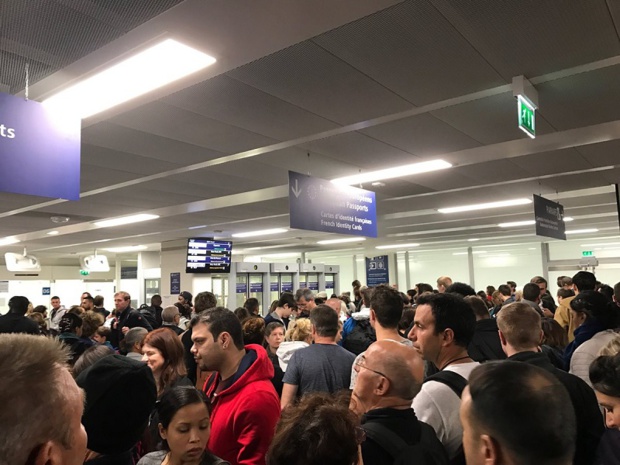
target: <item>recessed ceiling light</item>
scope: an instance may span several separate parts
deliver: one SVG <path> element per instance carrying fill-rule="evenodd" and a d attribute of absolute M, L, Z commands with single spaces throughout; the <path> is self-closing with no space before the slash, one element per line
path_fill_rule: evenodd
<path fill-rule="evenodd" d="M 130 246 L 120 247 L 108 248 L 102 249 L 109 252 L 118 253 L 137 251 L 143 250 L 147 249 L 147 246 L 141 245 L 137 245 L 139 246 Z"/>
<path fill-rule="evenodd" d="M 620 245 L 620 242 L 611 242 L 607 243 L 603 243 L 587 244 L 581 244 L 580 247 L 590 247 L 603 246 L 616 245 Z"/>
<path fill-rule="evenodd" d="M 569 235 L 572 234 L 577 234 L 594 233 L 600 231 L 596 228 L 589 228 L 589 229 L 569 230 L 565 231 L 565 234 Z"/>
<path fill-rule="evenodd" d="M 356 237 L 352 238 L 349 238 L 335 239 L 318 241 L 317 244 L 322 245 L 335 244 L 353 242 L 357 242 L 364 241 L 367 239 L 364 237 Z"/>
<path fill-rule="evenodd" d="M 424 173 L 453 167 L 451 164 L 443 160 L 433 160 L 431 161 L 416 163 L 364 173 L 334 179 L 330 182 L 337 184 L 351 185 L 401 177 Z"/>
<path fill-rule="evenodd" d="M 156 219 L 160 217 L 158 215 L 148 214 L 138 214 L 129 216 L 116 218 L 105 220 L 98 221 L 93 224 L 99 227 L 111 227 L 129 224 Z"/>
<path fill-rule="evenodd" d="M 470 242 L 475 242 L 481 240 L 478 238 L 471 238 L 466 241 Z"/>
<path fill-rule="evenodd" d="M 394 244 L 388 245 L 376 246 L 376 249 L 386 249 L 405 248 L 411 248 L 420 246 L 420 244 L 418 243 L 406 243 L 404 244 Z"/>
<path fill-rule="evenodd" d="M 167 39 L 63 90 L 42 102 L 46 106 L 56 108 L 64 113 L 70 112 L 85 118 L 147 93 L 207 67 L 216 62 L 214 58 L 172 39 Z"/>
<path fill-rule="evenodd" d="M 279 234 L 288 232 L 288 229 L 284 228 L 275 228 L 271 229 L 261 230 L 234 234 L 232 234 L 232 237 L 239 238 L 243 238 L 275 234 Z"/>
<path fill-rule="evenodd" d="M 12 237 L 7 237 L 0 239 L 0 246 L 15 244 L 20 242 L 20 240 L 16 239 L 17 238 L 10 236 Z"/>
<path fill-rule="evenodd" d="M 378 181 L 377 182 L 373 182 L 371 185 L 374 187 L 384 187 L 386 184 L 382 182 Z"/>
<path fill-rule="evenodd" d="M 196 226 L 188 227 L 188 231 L 189 230 L 201 229 L 207 227 L 207 225 L 200 225 Z"/>
<path fill-rule="evenodd" d="M 532 203 L 532 199 L 521 198 L 509 200 L 501 201 L 479 204 L 468 205 L 453 207 L 443 208 L 437 209 L 441 213 L 454 213 L 488 209 L 523 205 L 527 204 Z"/>
<path fill-rule="evenodd" d="M 526 220 L 524 221 L 510 222 L 502 223 L 498 224 L 499 227 L 504 228 L 533 225 L 537 222 L 534 220 Z"/>
<path fill-rule="evenodd" d="M 50 231 L 45 234 L 49 235 L 58 235 L 59 233 L 59 231 L 55 230 L 51 231 Z"/>
<path fill-rule="evenodd" d="M 574 218 L 570 217 L 564 217 L 563 220 L 565 222 L 569 222 L 574 221 Z"/>

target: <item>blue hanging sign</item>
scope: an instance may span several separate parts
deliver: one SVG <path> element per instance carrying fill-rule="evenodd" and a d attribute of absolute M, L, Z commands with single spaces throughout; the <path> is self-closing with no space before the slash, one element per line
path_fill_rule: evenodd
<path fill-rule="evenodd" d="M 291 228 L 370 237 L 377 237 L 376 210 L 376 204 L 375 193 L 350 186 L 338 185 L 326 180 L 289 171 L 289 212 Z"/>
<path fill-rule="evenodd" d="M 81 122 L 79 116 L 60 115 L 38 102 L 7 94 L 0 93 L 0 174 L 0 191 L 54 198 L 60 198 L 70 200 L 79 200 L 80 192 L 80 174 Z"/>
<path fill-rule="evenodd" d="M 236 292 L 237 294 L 241 294 L 246 293 L 248 289 L 247 287 L 247 283 L 236 283 Z"/>
<path fill-rule="evenodd" d="M 381 256 L 370 258 L 366 258 L 366 279 L 368 287 L 373 287 L 382 284 L 389 284 L 388 259 L 388 255 Z"/>
<path fill-rule="evenodd" d="M 173 295 L 179 295 L 181 291 L 180 290 L 180 272 L 174 272 L 170 273 L 170 294 Z"/>
<path fill-rule="evenodd" d="M 250 293 L 262 293 L 263 291 L 263 283 L 261 282 L 250 282 Z"/>

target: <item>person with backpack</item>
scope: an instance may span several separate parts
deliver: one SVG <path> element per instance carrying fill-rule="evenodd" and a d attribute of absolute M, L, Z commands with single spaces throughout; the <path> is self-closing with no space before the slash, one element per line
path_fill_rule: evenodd
<path fill-rule="evenodd" d="M 365 288 L 362 292 L 363 303 L 359 312 L 354 313 L 344 322 L 342 334 L 342 339 L 340 345 L 357 356 L 365 351 L 372 343 L 376 341 L 376 333 L 370 322 L 370 300 L 374 288 Z"/>
<path fill-rule="evenodd" d="M 361 445 L 363 463 L 375 465 L 447 465 L 449 461 L 445 450 L 431 426 L 418 420 L 411 406 L 414 396 L 419 392 L 423 382 L 424 364 L 419 354 L 412 348 L 393 340 L 385 340 L 374 343 L 356 362 L 355 369 L 358 375 L 358 379 L 352 394 L 350 408 L 361 417 L 361 425 L 366 434 L 366 439 Z"/>
<path fill-rule="evenodd" d="M 475 331 L 476 319 L 472 308 L 460 295 L 449 293 L 442 294 L 426 294 L 419 297 L 413 326 L 408 336 L 414 347 L 425 361 L 433 363 L 439 371 L 426 379 L 420 391 L 413 400 L 412 406 L 418 418 L 433 427 L 439 439 L 445 447 L 452 464 L 465 464 L 462 443 L 463 430 L 459 418 L 461 395 L 471 371 L 480 364 L 470 358 L 467 350 Z"/>

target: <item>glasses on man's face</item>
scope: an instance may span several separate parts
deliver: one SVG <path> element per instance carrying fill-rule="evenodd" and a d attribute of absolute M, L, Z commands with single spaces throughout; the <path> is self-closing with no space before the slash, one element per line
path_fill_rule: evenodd
<path fill-rule="evenodd" d="M 365 356 L 362 355 L 356 362 L 355 365 L 361 368 L 363 368 L 381 376 L 386 377 L 384 378 L 389 379 L 386 375 L 381 372 L 371 369 L 366 366 L 366 361 Z"/>

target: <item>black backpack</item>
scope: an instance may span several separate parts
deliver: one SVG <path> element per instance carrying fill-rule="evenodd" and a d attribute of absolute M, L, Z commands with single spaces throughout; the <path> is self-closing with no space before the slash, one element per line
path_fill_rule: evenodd
<path fill-rule="evenodd" d="M 432 427 L 423 422 L 419 422 L 421 428 L 420 435 L 416 444 L 410 445 L 398 435 L 380 423 L 368 422 L 361 426 L 366 433 L 367 437 L 371 439 L 375 442 L 393 458 L 393 465 L 447 465 L 450 463 L 446 452 L 443 446 L 436 436 L 435 432 Z"/>
<path fill-rule="evenodd" d="M 439 382 L 449 387 L 460 399 L 463 391 L 467 385 L 467 379 L 457 373 L 450 371 L 440 371 L 424 379 L 424 382 L 433 381 Z M 461 444 L 456 455 L 453 459 L 449 461 L 450 465 L 465 465 L 466 461 L 462 443 Z"/>
<path fill-rule="evenodd" d="M 366 351 L 370 345 L 376 341 L 376 334 L 374 329 L 371 325 L 369 319 L 364 319 L 360 320 L 356 320 L 356 323 L 350 333 L 346 337 L 343 343 L 343 347 L 354 354 L 358 355 Z"/>
<path fill-rule="evenodd" d="M 139 312 L 151 326 L 154 330 L 155 329 L 159 328 L 159 324 L 157 322 L 154 310 L 149 306 L 146 304 L 142 304 L 139 308 L 138 310 Z"/>

